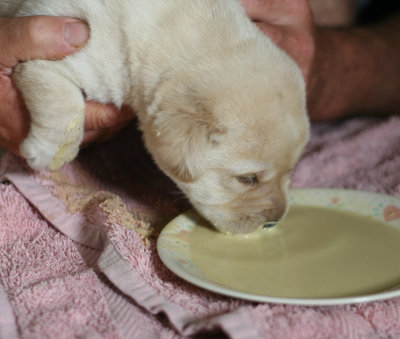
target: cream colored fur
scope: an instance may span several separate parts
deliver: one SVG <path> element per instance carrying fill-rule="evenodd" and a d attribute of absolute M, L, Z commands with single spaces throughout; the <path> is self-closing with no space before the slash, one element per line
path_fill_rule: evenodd
<path fill-rule="evenodd" d="M 305 106 L 305 91 L 301 72 L 293 61 L 267 38 L 250 22 L 237 0 L 47 0 L 10 1 L 0 0 L 0 14 L 4 16 L 57 15 L 77 17 L 88 22 L 91 30 L 91 36 L 86 46 L 79 52 L 60 61 L 32 61 L 21 64 L 15 69 L 14 78 L 30 112 L 32 124 L 29 135 L 21 147 L 21 153 L 35 169 L 47 168 L 56 169 L 76 157 L 83 134 L 84 99 L 108 103 L 131 105 L 137 113 L 146 146 L 160 168 L 175 181 L 198 211 L 222 232 L 232 233 L 253 231 L 270 221 L 279 220 L 286 212 L 289 174 L 299 157 L 308 138 L 308 123 Z"/>

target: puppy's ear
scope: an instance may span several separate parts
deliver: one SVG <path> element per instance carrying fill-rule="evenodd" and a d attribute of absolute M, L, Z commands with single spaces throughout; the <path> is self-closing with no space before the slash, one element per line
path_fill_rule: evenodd
<path fill-rule="evenodd" d="M 187 183 L 193 182 L 202 172 L 206 164 L 208 153 L 215 147 L 222 142 L 226 133 L 226 129 L 218 123 L 213 112 L 203 106 L 196 105 L 195 111 L 183 110 L 164 112 L 160 112 L 158 118 L 153 121 L 151 142 L 152 146 L 150 150 L 159 166 L 174 179 Z"/>

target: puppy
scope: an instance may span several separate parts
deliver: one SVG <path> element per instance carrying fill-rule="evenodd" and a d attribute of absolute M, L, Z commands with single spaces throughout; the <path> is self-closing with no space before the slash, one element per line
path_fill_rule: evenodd
<path fill-rule="evenodd" d="M 13 77 L 31 114 L 31 129 L 20 150 L 33 169 L 49 168 L 55 170 L 77 155 L 83 134 L 85 99 L 118 105 L 130 105 L 137 114 L 146 146 L 157 164 L 182 190 L 196 209 L 220 231 L 227 233 L 245 233 L 254 231 L 268 223 L 277 221 L 286 213 L 289 176 L 308 139 L 309 129 L 305 105 L 305 88 L 301 72 L 294 62 L 253 25 L 237 0 L 36 0 L 16 1 L 0 0 L 0 16 L 59 15 L 79 18 L 90 24 L 91 38 L 79 52 L 60 61 L 31 61 L 17 65 Z"/>

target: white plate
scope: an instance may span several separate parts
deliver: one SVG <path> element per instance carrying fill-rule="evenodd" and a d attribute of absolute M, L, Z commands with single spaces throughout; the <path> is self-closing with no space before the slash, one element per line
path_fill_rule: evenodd
<path fill-rule="evenodd" d="M 215 281 L 203 273 L 191 256 L 189 243 L 190 233 L 198 223 L 203 222 L 200 216 L 194 211 L 188 211 L 178 216 L 165 227 L 159 236 L 157 246 L 159 255 L 164 264 L 173 272 L 185 280 L 205 289 L 228 296 L 254 301 L 302 305 L 334 305 L 375 301 L 400 296 L 400 284 L 395 284 L 389 288 L 376 293 L 355 295 L 350 297 L 328 298 L 289 298 L 255 294 L 239 291 Z M 390 225 L 400 230 L 400 198 L 379 194 L 360 191 L 328 189 L 293 189 L 290 194 L 290 205 L 325 207 L 356 213 L 360 215 L 373 217 Z"/>

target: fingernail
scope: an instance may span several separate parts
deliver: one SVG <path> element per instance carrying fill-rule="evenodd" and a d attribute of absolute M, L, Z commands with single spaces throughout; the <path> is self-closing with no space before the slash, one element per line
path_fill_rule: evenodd
<path fill-rule="evenodd" d="M 75 47 L 79 47 L 85 43 L 88 40 L 89 36 L 89 30 L 88 25 L 82 22 L 70 22 L 65 25 L 64 33 L 66 41 L 71 45 Z"/>

